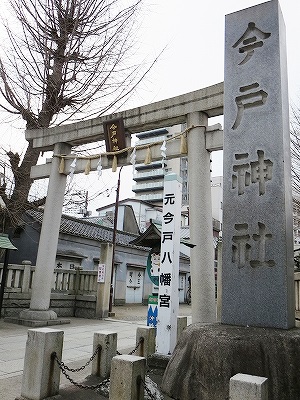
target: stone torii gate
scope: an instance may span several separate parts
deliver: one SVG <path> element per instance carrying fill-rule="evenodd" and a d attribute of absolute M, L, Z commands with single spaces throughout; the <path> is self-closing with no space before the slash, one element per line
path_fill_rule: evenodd
<path fill-rule="evenodd" d="M 56 312 L 49 310 L 52 278 L 54 270 L 62 208 L 67 178 L 72 160 L 66 158 L 64 172 L 59 174 L 60 158 L 56 156 L 70 154 L 72 146 L 84 144 L 104 139 L 103 122 L 115 118 L 123 117 L 128 142 L 131 134 L 186 122 L 189 132 L 187 136 L 188 152 L 189 201 L 190 217 L 190 238 L 192 243 L 196 245 L 191 251 L 192 301 L 192 322 L 215 322 L 216 316 L 214 270 L 214 259 L 212 241 L 212 220 L 210 174 L 210 152 L 223 149 L 223 133 L 220 129 L 220 124 L 208 128 L 208 118 L 223 114 L 223 82 L 196 91 L 133 109 L 75 123 L 51 128 L 26 131 L 26 139 L 33 142 L 33 146 L 43 151 L 53 150 L 54 155 L 50 162 L 32 167 L 31 178 L 36 179 L 50 177 L 37 258 L 34 282 L 32 290 L 30 309 L 21 311 L 19 319 L 32 321 L 36 320 L 49 321 L 57 318 Z M 180 140 L 173 140 L 168 145 L 168 158 L 180 157 Z M 103 295 L 100 315 L 104 316 L 108 309 L 109 291 L 106 287 L 107 296 Z M 100 261 L 108 264 L 107 276 L 110 276 L 110 262 L 111 252 L 107 251 Z M 158 145 L 152 148 L 152 160 L 161 160 L 161 153 Z M 75 173 L 84 172 L 86 161 L 78 158 Z M 146 149 L 136 153 L 136 163 L 144 163 L 146 153 Z M 117 159 L 120 166 L 130 164 L 130 155 Z M 102 168 L 111 168 L 111 160 L 103 156 Z M 91 170 L 96 170 L 98 160 L 91 159 Z"/>

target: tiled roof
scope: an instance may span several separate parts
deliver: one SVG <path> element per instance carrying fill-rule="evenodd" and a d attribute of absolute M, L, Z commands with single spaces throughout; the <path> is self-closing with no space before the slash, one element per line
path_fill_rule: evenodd
<path fill-rule="evenodd" d="M 160 242 L 162 226 L 162 224 L 158 222 L 153 222 L 153 219 L 146 231 L 132 241 L 133 244 L 146 246 L 153 247 L 157 245 L 157 242 Z M 189 237 L 189 229 L 185 229 L 184 231 L 184 235 L 182 235 L 182 226 L 180 229 L 181 234 L 180 235 L 180 243 L 181 243 L 191 248 L 195 246 L 190 242 Z"/>
<path fill-rule="evenodd" d="M 111 228 L 102 226 L 98 224 L 68 216 L 62 214 L 60 228 L 60 233 L 72 235 L 107 243 L 112 243 L 113 237 L 113 229 Z M 117 231 L 116 234 L 116 243 L 117 245 L 133 247 L 142 247 L 140 246 L 134 246 L 129 243 L 138 237 L 138 235 Z M 25 213 L 36 221 L 41 224 L 43 219 L 43 211 L 37 210 L 29 210 Z"/>

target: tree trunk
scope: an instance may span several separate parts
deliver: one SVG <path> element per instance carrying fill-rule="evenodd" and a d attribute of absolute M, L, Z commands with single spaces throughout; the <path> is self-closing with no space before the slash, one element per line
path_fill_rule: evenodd
<path fill-rule="evenodd" d="M 0 208 L 0 232 L 9 233 L 17 226 L 21 219 L 22 215 L 29 205 L 28 198 L 29 192 L 33 181 L 30 177 L 30 171 L 32 166 L 36 164 L 40 154 L 40 150 L 33 147 L 30 141 L 27 149 L 21 164 L 14 167 L 12 162 L 13 173 L 15 181 L 14 191 L 11 197 L 6 199 L 6 208 Z M 10 158 L 14 156 L 11 152 Z"/>

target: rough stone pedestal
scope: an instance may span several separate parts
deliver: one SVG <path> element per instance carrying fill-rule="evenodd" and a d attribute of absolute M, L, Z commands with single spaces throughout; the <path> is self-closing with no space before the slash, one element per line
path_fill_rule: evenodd
<path fill-rule="evenodd" d="M 167 367 L 162 382 L 162 391 L 174 399 L 187 400 L 195 399 L 200 400 L 223 400 L 229 398 L 229 382 L 231 377 L 239 373 L 261 376 L 268 378 L 269 394 L 269 400 L 300 400 L 300 381 L 299 377 L 300 365 L 300 329 L 296 328 L 285 330 L 266 328 L 243 327 L 215 324 L 205 325 L 198 323 L 189 326 L 185 329 L 179 340 Z"/>
<path fill-rule="evenodd" d="M 35 328 L 56 325 L 69 324 L 71 320 L 65 319 L 57 318 L 57 314 L 52 310 L 48 309 L 49 310 L 35 310 L 27 309 L 20 312 L 19 317 L 5 317 L 4 320 L 6 322 L 22 325 Z"/>

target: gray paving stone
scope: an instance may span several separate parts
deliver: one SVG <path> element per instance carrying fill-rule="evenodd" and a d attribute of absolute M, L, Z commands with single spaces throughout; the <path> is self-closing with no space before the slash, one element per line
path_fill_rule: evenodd
<path fill-rule="evenodd" d="M 76 368 L 80 367 L 86 363 L 92 354 L 93 333 L 102 330 L 112 330 L 118 332 L 118 351 L 127 354 L 135 347 L 136 327 L 146 325 L 144 322 L 144 316 L 147 312 L 147 306 L 137 306 L 128 307 L 124 306 L 115 307 L 116 317 L 103 320 L 93 320 L 78 318 L 70 318 L 71 323 L 69 325 L 59 326 L 56 328 L 64 330 L 63 361 L 72 368 Z M 0 395 L 1 400 L 14 400 L 19 397 L 21 392 L 22 376 L 28 327 L 7 323 L 0 319 Z M 100 400 L 105 398 L 90 390 L 82 390 L 72 387 L 68 380 L 62 374 L 60 385 L 60 395 L 56 400 Z M 91 366 L 78 373 L 70 375 L 77 381 L 82 382 L 91 372 Z M 191 321 L 191 306 L 180 305 L 180 314 L 188 316 L 189 324 Z M 136 316 L 136 320 L 132 322 L 131 318 L 132 312 Z M 5 359 L 1 361 L 1 353 Z M 16 358 L 19 353 L 20 357 Z"/>

